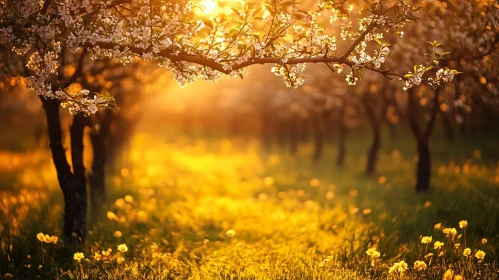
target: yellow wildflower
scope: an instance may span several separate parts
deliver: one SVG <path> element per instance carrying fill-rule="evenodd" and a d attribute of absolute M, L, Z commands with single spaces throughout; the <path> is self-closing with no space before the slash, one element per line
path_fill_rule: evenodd
<path fill-rule="evenodd" d="M 471 249 L 470 248 L 466 248 L 465 250 L 464 248 L 463 255 L 463 256 L 468 257 L 471 253 Z"/>
<path fill-rule="evenodd" d="M 146 221 L 147 217 L 147 215 L 145 211 L 141 210 L 137 212 L 136 216 L 138 221 L 142 221 L 142 222 Z"/>
<path fill-rule="evenodd" d="M 447 237 L 451 235 L 453 238 L 456 234 L 457 236 L 457 230 L 454 228 L 445 228 L 441 231 L 445 234 L 446 234 Z"/>
<path fill-rule="evenodd" d="M 132 196 L 130 195 L 126 195 L 124 198 L 125 201 L 129 203 L 132 203 L 134 200 Z"/>
<path fill-rule="evenodd" d="M 121 238 L 122 236 L 122 235 L 121 231 L 115 231 L 113 235 L 113 236 L 117 238 Z"/>
<path fill-rule="evenodd" d="M 406 269 L 407 271 L 408 267 L 408 266 L 406 262 L 404 261 L 399 261 L 401 262 L 394 263 L 392 267 L 390 267 L 389 272 L 391 274 L 395 273 L 396 272 L 403 274 Z"/>
<path fill-rule="evenodd" d="M 327 200 L 331 200 L 333 199 L 335 195 L 333 191 L 331 191 L 331 190 L 327 192 L 325 196 Z"/>
<path fill-rule="evenodd" d="M 433 257 L 435 255 L 433 253 L 429 253 L 423 257 L 427 258 L 426 259 Z"/>
<path fill-rule="evenodd" d="M 435 241 L 434 245 L 434 249 L 440 249 L 444 244 L 444 243 L 439 241 Z"/>
<path fill-rule="evenodd" d="M 123 252 L 123 253 L 128 251 L 128 248 L 126 244 L 120 244 L 122 245 L 118 245 L 118 251 Z"/>
<path fill-rule="evenodd" d="M 107 218 L 110 220 L 115 220 L 115 221 L 119 220 L 118 216 L 114 213 L 110 211 L 108 211 L 107 214 Z"/>
<path fill-rule="evenodd" d="M 426 244 L 431 243 L 432 241 L 432 236 L 424 236 L 421 241 L 421 243 Z"/>
<path fill-rule="evenodd" d="M 310 185 L 314 187 L 318 187 L 320 184 L 320 180 L 315 178 L 310 181 Z"/>
<path fill-rule="evenodd" d="M 459 227 L 462 229 L 464 229 L 466 226 L 467 228 L 468 222 L 465 220 L 461 220 L 459 223 Z"/>
<path fill-rule="evenodd" d="M 460 247 L 460 243 L 457 243 L 454 245 L 456 249 Z"/>
<path fill-rule="evenodd" d="M 434 229 L 439 229 L 443 226 L 442 225 L 441 223 L 437 223 L 436 225 L 435 223 Z"/>
<path fill-rule="evenodd" d="M 418 270 L 419 271 L 425 270 L 427 267 L 426 263 L 423 261 L 417 261 L 415 262 L 414 263 L 414 269 Z"/>
<path fill-rule="evenodd" d="M 58 241 L 58 237 L 56 236 L 51 236 L 47 234 L 44 234 L 40 232 L 40 233 L 37 234 L 37 238 L 40 242 L 47 243 L 51 243 L 56 244 Z"/>
<path fill-rule="evenodd" d="M 381 185 L 386 183 L 387 182 L 387 178 L 384 176 L 380 176 L 378 179 L 378 183 L 381 184 Z"/>
<path fill-rule="evenodd" d="M 124 262 L 126 260 L 122 257 L 119 257 L 116 259 L 118 264 L 120 264 Z"/>
<path fill-rule="evenodd" d="M 47 243 L 51 243 L 51 238 L 47 233 L 45 236 L 44 234 L 43 241 L 43 242 Z"/>
<path fill-rule="evenodd" d="M 463 280 L 464 278 L 460 275 L 456 275 L 455 277 L 454 275 L 454 280 Z"/>
<path fill-rule="evenodd" d="M 94 257 L 94 258 L 96 261 L 100 261 L 102 259 L 102 255 L 98 252 L 95 252 Z"/>
<path fill-rule="evenodd" d="M 485 238 L 484 238 L 481 240 L 482 244 L 486 244 L 487 243 L 487 239 Z"/>
<path fill-rule="evenodd" d="M 40 233 L 37 234 L 37 238 L 40 242 L 44 242 L 43 237 L 44 239 L 44 234 L 40 232 Z"/>
<path fill-rule="evenodd" d="M 120 198 L 115 201 L 115 206 L 121 209 L 125 207 L 126 204 L 124 199 L 122 198 Z"/>
<path fill-rule="evenodd" d="M 375 259 L 380 257 L 380 252 L 375 249 L 377 248 L 369 248 L 366 252 L 367 255 L 372 258 Z"/>
<path fill-rule="evenodd" d="M 481 250 L 478 250 L 475 255 L 476 258 L 482 260 L 483 260 L 485 256 L 485 252 Z"/>
<path fill-rule="evenodd" d="M 74 254 L 74 261 L 75 259 L 78 263 L 79 262 L 84 258 L 84 254 L 80 252 L 78 252 Z"/>
<path fill-rule="evenodd" d="M 226 235 L 229 237 L 234 237 L 236 234 L 235 230 L 231 229 L 230 229 L 226 231 Z"/>
<path fill-rule="evenodd" d="M 449 269 L 444 273 L 443 278 L 443 280 L 452 280 L 454 274 L 453 270 Z"/>
<path fill-rule="evenodd" d="M 110 248 L 106 251 L 101 251 L 101 252 L 104 257 L 109 257 L 111 255 L 112 249 Z"/>

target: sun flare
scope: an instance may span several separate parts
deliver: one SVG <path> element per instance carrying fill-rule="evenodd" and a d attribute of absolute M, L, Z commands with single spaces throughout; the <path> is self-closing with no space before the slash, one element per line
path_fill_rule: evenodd
<path fill-rule="evenodd" d="M 216 0 L 201 0 L 199 3 L 198 7 L 196 9 L 196 13 L 199 15 L 205 15 L 205 16 L 213 14 L 217 9 L 217 7 L 218 5 Z"/>

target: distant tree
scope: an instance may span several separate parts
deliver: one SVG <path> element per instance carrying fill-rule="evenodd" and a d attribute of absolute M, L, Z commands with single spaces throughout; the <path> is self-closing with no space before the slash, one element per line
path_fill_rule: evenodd
<path fill-rule="evenodd" d="M 469 84 L 475 89 L 479 87 L 480 81 L 484 80 L 482 75 L 491 69 L 490 63 L 483 59 L 497 52 L 497 45 L 499 41 L 499 24 L 498 5 L 496 1 L 467 1 L 449 0 L 445 1 L 425 1 L 419 17 L 424 19 L 412 28 L 403 30 L 400 34 L 408 37 L 393 42 L 392 51 L 393 58 L 387 67 L 414 68 L 413 73 L 406 75 L 405 88 L 408 95 L 398 99 L 403 101 L 408 122 L 417 143 L 418 161 L 416 169 L 416 192 L 426 192 L 430 190 L 431 169 L 431 158 L 429 140 L 434 130 L 439 114 L 445 113 L 440 117 L 454 116 L 458 123 L 465 121 L 463 113 L 470 112 L 472 100 L 479 100 L 483 92 L 493 91 L 496 86 L 486 83 L 490 90 L 471 90 L 464 84 Z M 434 65 L 427 64 L 414 67 L 412 63 L 426 52 L 420 48 L 427 42 L 427 38 L 438 38 L 444 45 L 447 52 L 443 52 L 441 43 L 429 42 L 434 51 L 430 57 Z M 437 80 L 428 78 L 428 85 L 418 85 L 425 79 L 420 75 L 431 67 L 433 72 L 435 67 L 440 68 L 436 73 Z M 457 72 L 463 73 L 459 77 L 459 82 L 452 86 L 443 86 L 438 80 L 445 82 L 452 80 Z"/>

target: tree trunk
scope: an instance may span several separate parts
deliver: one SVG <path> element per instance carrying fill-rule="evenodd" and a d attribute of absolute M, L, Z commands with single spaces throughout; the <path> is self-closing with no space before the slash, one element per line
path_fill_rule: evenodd
<path fill-rule="evenodd" d="M 279 146 L 281 149 L 285 147 L 286 143 L 287 126 L 286 128 L 287 121 L 284 119 L 280 119 L 276 121 L 278 126 L 277 129 L 277 138 Z"/>
<path fill-rule="evenodd" d="M 388 123 L 390 139 L 392 140 L 396 140 L 397 138 L 397 128 L 396 124 L 389 122 Z"/>
<path fill-rule="evenodd" d="M 417 144 L 418 158 L 417 167 L 416 188 L 416 192 L 428 192 L 430 188 L 431 168 L 431 159 L 430 155 L 429 142 L 427 138 L 422 138 L 417 140 Z"/>
<path fill-rule="evenodd" d="M 440 106 L 439 101 L 440 89 L 435 89 L 435 94 L 433 108 L 431 112 L 431 117 L 427 124 L 425 129 L 423 130 L 418 123 L 417 119 L 416 110 L 417 103 L 415 100 L 415 89 L 413 88 L 408 90 L 408 118 L 411 129 L 417 141 L 417 146 L 418 160 L 416 170 L 416 192 L 428 192 L 430 189 L 431 167 L 431 160 L 429 142 L 430 137 L 435 125 Z"/>
<path fill-rule="evenodd" d="M 454 139 L 454 135 L 455 135 L 454 131 L 450 118 L 451 118 L 448 113 L 446 114 L 442 114 L 442 122 L 445 133 L 446 139 L 450 142 L 452 142 Z"/>
<path fill-rule="evenodd" d="M 290 154 L 295 155 L 297 154 L 299 138 L 298 125 L 299 125 L 298 118 L 297 116 L 294 116 L 290 119 L 289 124 L 289 130 L 290 144 L 289 149 L 290 147 Z"/>
<path fill-rule="evenodd" d="M 376 115 L 375 111 L 372 106 L 372 102 L 367 94 L 364 94 L 361 99 L 363 105 L 372 131 L 372 142 L 368 152 L 365 173 L 369 176 L 375 174 L 376 170 L 376 166 L 381 142 L 381 138 L 380 129 L 382 121 L 386 114 L 387 104 L 382 104 L 383 108 L 382 108 L 380 113 L 381 115 L 379 119 Z"/>
<path fill-rule="evenodd" d="M 96 118 L 98 125 L 90 135 L 91 142 L 93 147 L 93 156 L 92 171 L 89 176 L 89 186 L 92 211 L 98 213 L 106 199 L 107 195 L 106 187 L 105 183 L 107 162 L 114 160 L 109 157 L 108 149 L 111 133 L 111 127 L 114 120 L 115 120 L 114 115 L 111 111 L 105 111 L 96 113 Z M 114 148 L 120 148 L 115 146 Z"/>
<path fill-rule="evenodd" d="M 67 203 L 66 208 L 70 213 L 67 222 L 71 224 L 72 236 L 76 235 L 77 241 L 84 242 L 86 238 L 86 228 L 87 206 L 87 193 L 85 169 L 83 161 L 83 140 L 86 117 L 82 114 L 78 114 L 73 117 L 73 122 L 70 133 L 71 137 L 71 146 L 72 162 L 74 178 L 74 188 L 70 197 L 71 203 Z"/>
<path fill-rule="evenodd" d="M 266 113 L 262 113 L 261 118 L 261 125 L 262 141 L 264 146 L 267 151 L 271 151 L 272 147 L 272 138 L 271 119 L 270 115 Z"/>
<path fill-rule="evenodd" d="M 314 126 L 315 137 L 313 161 L 315 162 L 319 162 L 322 157 L 323 152 L 324 132 L 324 122 L 322 119 L 320 114 L 317 114 L 313 120 Z"/>
<path fill-rule="evenodd" d="M 344 104 L 340 110 L 338 125 L 339 125 L 338 138 L 338 152 L 337 156 L 336 163 L 338 167 L 343 167 L 345 162 L 346 148 L 346 137 L 347 129 L 345 119 L 345 111 Z"/>
<path fill-rule="evenodd" d="M 303 118 L 298 115 L 293 118 L 293 120 L 292 125 L 296 125 L 297 126 L 295 129 L 297 136 L 296 135 L 298 144 L 301 143 L 308 143 L 310 134 L 309 136 L 310 131 L 309 130 L 310 122 L 310 118 Z"/>
<path fill-rule="evenodd" d="M 79 180 L 79 184 L 76 183 L 75 176 L 72 172 L 66 156 L 66 153 L 62 143 L 62 133 L 60 124 L 59 101 L 54 99 L 46 99 L 40 96 L 43 106 L 47 121 L 47 129 L 52 157 L 56 169 L 58 181 L 64 197 L 64 219 L 63 234 L 65 242 L 76 245 L 78 241 L 84 242 L 86 238 L 86 190 L 85 186 L 81 184 L 81 168 L 83 164 L 82 156 L 83 154 L 83 146 L 78 145 L 78 140 L 72 141 L 72 145 L 77 149 L 73 153 L 73 161 L 76 162 L 74 170 L 78 173 Z M 71 134 L 75 136 L 80 135 L 77 121 Z M 83 136 L 83 125 L 81 125 L 81 136 Z M 81 157 L 81 167 L 78 163 Z M 84 169 L 83 167 L 83 184 L 84 182 Z M 78 152 L 77 146 L 82 147 Z M 79 141 L 82 144 L 82 137 Z"/>
<path fill-rule="evenodd" d="M 106 199 L 106 195 L 107 193 L 105 183 L 105 175 L 106 153 L 104 137 L 101 133 L 92 133 L 90 136 L 93 149 L 93 156 L 92 171 L 89 177 L 90 195 L 92 210 L 93 212 L 97 212 L 101 209 L 103 204 Z"/>
<path fill-rule="evenodd" d="M 376 172 L 376 168 L 381 141 L 381 138 L 379 126 L 375 126 L 374 128 L 373 126 L 373 133 L 372 137 L 373 137 L 371 145 L 368 154 L 366 166 L 366 175 L 370 176 L 375 174 Z"/>

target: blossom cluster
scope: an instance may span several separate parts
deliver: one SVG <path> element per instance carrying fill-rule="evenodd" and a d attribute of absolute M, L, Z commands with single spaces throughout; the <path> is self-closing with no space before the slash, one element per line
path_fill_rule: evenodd
<path fill-rule="evenodd" d="M 1 46 L 18 54 L 28 56 L 27 68 L 31 71 L 26 76 L 30 89 L 47 98 L 57 98 L 74 113 L 82 112 L 93 113 L 100 108 L 106 108 L 113 102 L 111 98 L 104 98 L 96 93 L 87 94 L 83 91 L 74 95 L 66 91 L 60 72 L 62 58 L 68 53 L 73 53 L 82 48 L 88 49 L 91 59 L 114 58 L 125 64 L 139 59 L 156 62 L 171 73 L 182 86 L 198 79 L 217 80 L 223 75 L 242 76 L 246 73 L 246 67 L 255 64 L 275 64 L 274 73 L 285 78 L 286 85 L 295 87 L 303 84 L 304 63 L 330 63 L 337 66 L 348 65 L 353 70 L 347 78 L 348 84 L 354 84 L 360 79 L 364 69 L 376 69 L 381 67 L 390 51 L 389 46 L 383 39 L 416 18 L 417 8 L 410 5 L 408 0 L 400 0 L 393 3 L 396 12 L 393 17 L 388 17 L 379 11 L 392 8 L 382 1 L 375 2 L 373 7 L 366 9 L 347 4 L 330 5 L 329 1 L 315 0 L 316 5 L 271 1 L 246 1 L 242 3 L 231 1 L 220 1 L 219 7 L 207 9 L 202 1 L 186 0 L 172 2 L 164 0 L 94 1 L 77 1 L 67 0 L 49 1 L 46 6 L 35 0 L 12 1 L 9 9 L 3 9 L 0 15 Z M 342 38 L 345 47 L 344 51 L 338 48 L 337 38 Z M 369 43 L 379 41 L 379 46 Z"/>

